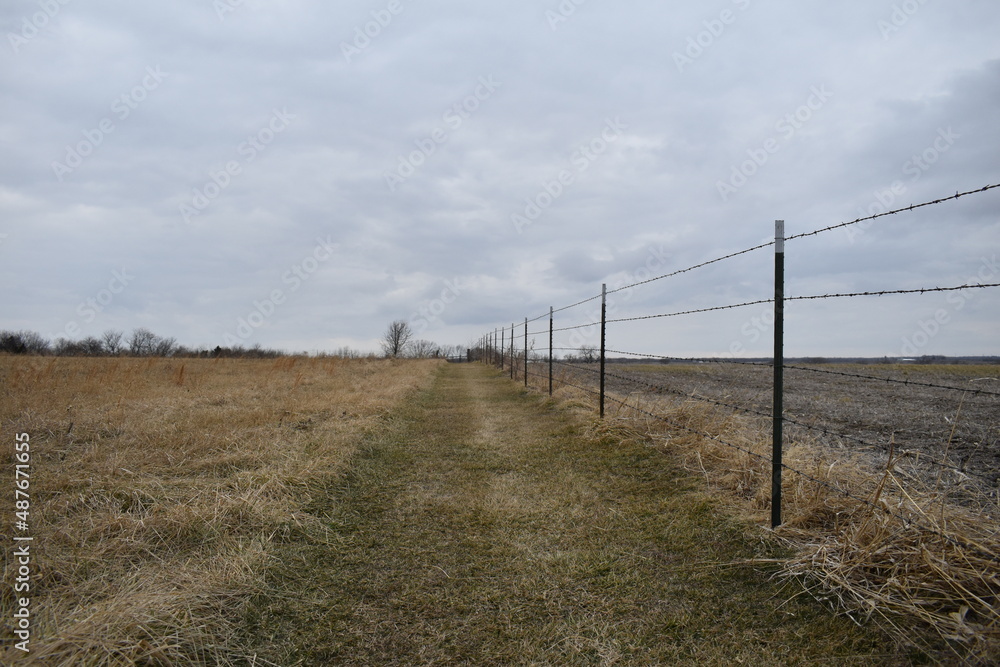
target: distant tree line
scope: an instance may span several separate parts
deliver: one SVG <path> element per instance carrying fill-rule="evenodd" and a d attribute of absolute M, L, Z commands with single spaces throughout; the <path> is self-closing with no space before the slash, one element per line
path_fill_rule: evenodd
<path fill-rule="evenodd" d="M 462 345 L 442 345 L 426 340 L 414 340 L 414 333 L 408 322 L 401 320 L 397 320 L 390 323 L 383 334 L 380 342 L 384 356 L 391 358 L 465 358 L 468 349 Z"/>
<path fill-rule="evenodd" d="M 0 331 L 0 354 L 25 355 L 108 357 L 128 356 L 137 357 L 237 358 L 275 358 L 290 355 L 285 351 L 263 347 L 259 344 L 248 346 L 217 347 L 210 349 L 188 347 L 178 343 L 175 338 L 160 336 L 145 328 L 136 328 L 131 333 L 110 329 L 99 336 L 89 336 L 77 341 L 61 338 L 51 341 L 34 331 Z M 391 351 L 383 344 L 383 351 L 387 357 L 424 358 L 465 356 L 465 346 L 443 346 L 424 340 L 413 340 L 409 326 L 403 323 L 405 329 L 397 332 L 398 336 Z M 344 346 L 334 351 L 320 355 L 342 358 L 362 358 L 376 356 Z"/>
<path fill-rule="evenodd" d="M 0 352 L 12 355 L 34 355 L 112 357 L 119 356 L 142 357 L 238 357 L 273 358 L 286 354 L 279 350 L 262 348 L 259 344 L 251 347 L 216 348 L 210 349 L 191 348 L 177 343 L 176 338 L 160 336 L 145 328 L 136 328 L 130 333 L 111 329 L 98 336 L 89 336 L 79 340 L 60 338 L 50 341 L 34 331 L 0 331 Z"/>

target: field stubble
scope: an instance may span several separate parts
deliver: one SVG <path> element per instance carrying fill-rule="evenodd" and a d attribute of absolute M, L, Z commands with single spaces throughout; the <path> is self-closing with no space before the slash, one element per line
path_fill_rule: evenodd
<path fill-rule="evenodd" d="M 365 432 L 378 426 L 403 399 L 430 382 L 438 362 L 286 358 L 271 360 L 66 359 L 0 357 L 3 402 L 0 417 L 6 440 L 21 432 L 31 435 L 31 534 L 34 538 L 31 661 L 48 665 L 114 665 L 227 664 L 236 659 L 251 659 L 235 639 L 246 601 L 260 590 L 277 544 L 307 530 L 312 534 L 325 530 L 304 508 L 327 489 L 348 462 Z M 0 588 L 0 618 L 11 619 L 15 603 L 11 587 Z M 0 513 L 0 539 L 9 542 L 14 508 L 5 506 Z M 4 581 L 12 581 L 17 562 L 4 549 Z M 0 646 L 0 663 L 26 657 L 11 646 Z"/>
<path fill-rule="evenodd" d="M 785 416 L 846 438 L 787 425 L 783 464 L 806 475 L 786 471 L 783 477 L 783 525 L 776 531 L 798 554 L 784 565 L 783 575 L 803 579 L 812 594 L 857 619 L 874 619 L 903 641 L 935 654 L 938 638 L 950 647 L 941 659 L 994 665 L 1000 657 L 1000 536 L 996 527 L 1000 418 L 997 396 L 786 370 Z M 771 419 L 744 410 L 771 414 L 771 368 L 729 364 L 653 365 L 609 365 L 607 427 L 643 435 L 716 488 L 727 490 L 732 504 L 763 525 L 769 521 L 771 474 Z M 821 366 L 825 369 L 995 392 L 1000 390 L 1000 366 L 899 366 L 893 367 Z M 580 388 L 557 384 L 557 396 L 590 411 L 594 405 L 596 384 L 596 364 L 558 367 L 557 378 Z M 539 389 L 548 390 L 541 367 L 533 375 Z"/>

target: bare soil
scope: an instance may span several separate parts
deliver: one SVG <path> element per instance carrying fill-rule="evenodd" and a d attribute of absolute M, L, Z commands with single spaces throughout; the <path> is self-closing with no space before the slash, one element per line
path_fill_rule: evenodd
<path fill-rule="evenodd" d="M 874 467 L 885 468 L 891 449 L 898 467 L 932 484 L 971 485 L 996 497 L 1000 471 L 1000 395 L 1000 366 L 846 365 L 822 364 L 785 369 L 784 415 L 792 423 L 785 426 L 789 440 L 806 439 L 868 455 Z M 773 370 L 771 366 L 724 363 L 695 364 L 608 365 L 607 390 L 625 395 L 640 392 L 682 401 L 695 400 L 719 403 L 771 418 L 773 394 Z M 597 383 L 596 363 L 573 367 L 559 366 L 578 382 Z M 829 372 L 862 375 L 921 384 L 906 384 L 838 375 Z M 948 389 L 921 386 L 926 384 L 939 385 Z"/>

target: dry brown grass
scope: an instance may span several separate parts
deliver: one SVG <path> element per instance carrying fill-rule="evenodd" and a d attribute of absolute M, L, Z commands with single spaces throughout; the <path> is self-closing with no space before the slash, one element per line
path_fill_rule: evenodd
<path fill-rule="evenodd" d="M 772 578 L 781 549 L 747 522 L 731 518 L 697 480 L 638 439 L 588 432 L 590 422 L 562 410 L 479 365 L 448 365 L 430 389 L 405 404 L 389 426 L 370 437 L 325 505 L 312 508 L 329 523 L 330 534 L 303 535 L 282 545 L 284 567 L 276 568 L 270 590 L 259 601 L 248 631 L 264 639 L 267 659 L 279 664 L 336 665 L 908 665 L 879 631 L 858 628 L 806 597 L 793 598 L 797 586 Z"/>
<path fill-rule="evenodd" d="M 783 575 L 805 581 L 810 593 L 858 620 L 872 620 L 887 628 L 903 645 L 916 646 L 934 661 L 995 665 L 1000 659 L 1000 534 L 996 520 L 1000 512 L 994 499 L 982 494 L 973 503 L 964 489 L 961 503 L 951 501 L 951 490 L 939 485 L 923 485 L 907 472 L 904 460 L 892 459 L 886 469 L 872 470 L 868 460 L 844 450 L 833 450 L 806 439 L 785 444 L 784 464 L 813 478 L 788 472 L 783 477 L 783 524 L 775 533 L 796 552 L 783 566 Z M 770 420 L 739 415 L 695 400 L 676 400 L 639 391 L 630 395 L 610 394 L 607 403 L 609 419 L 599 428 L 623 430 L 637 436 L 645 436 L 692 471 L 700 473 L 711 487 L 726 491 L 731 506 L 761 524 L 769 525 L 771 470 Z M 590 392 L 563 386 L 555 394 L 565 404 L 593 412 L 596 399 Z M 651 418 L 647 413 L 665 416 L 671 423 Z M 571 382 L 581 385 L 579 377 L 566 377 Z"/>
<path fill-rule="evenodd" d="M 350 458 L 363 433 L 378 426 L 403 398 L 430 382 L 438 363 L 292 358 L 265 360 L 60 359 L 0 357 L 3 401 L 0 413 L 4 441 L 13 443 L 15 432 L 31 435 L 31 529 L 34 545 L 31 599 L 34 616 L 30 659 L 44 665 L 168 665 L 198 662 L 226 664 L 251 658 L 233 639 L 248 595 L 259 592 L 276 544 L 305 529 L 322 530 L 303 508 L 320 496 Z M 10 586 L 0 592 L 0 618 L 9 619 L 15 606 Z M 4 542 L 10 540 L 14 509 L 6 503 L 0 514 Z M 0 662 L 7 664 L 26 656 L 9 646 L 0 648 Z M 4 581 L 11 582 L 16 565 L 5 548 Z"/>

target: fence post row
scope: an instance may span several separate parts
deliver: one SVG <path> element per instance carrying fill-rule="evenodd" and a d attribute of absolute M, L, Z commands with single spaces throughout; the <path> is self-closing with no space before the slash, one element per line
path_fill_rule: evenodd
<path fill-rule="evenodd" d="M 783 320 L 784 300 L 784 256 L 785 224 L 782 219 L 775 222 L 775 292 L 774 307 L 775 323 L 774 327 L 773 380 L 773 406 L 772 421 L 773 425 L 772 444 L 772 501 L 771 514 L 772 528 L 776 528 L 781 524 L 782 464 L 783 434 Z"/>
<path fill-rule="evenodd" d="M 774 320 L 773 401 L 772 426 L 772 479 L 771 520 L 773 529 L 781 525 L 783 425 L 783 378 L 784 362 L 783 349 L 784 327 L 784 258 L 785 224 L 784 220 L 776 220 L 775 226 Z M 601 306 L 600 358 L 600 385 L 599 402 L 601 419 L 605 418 L 606 367 L 607 285 L 602 283 Z M 554 325 L 554 307 L 550 307 L 548 364 L 549 396 L 553 394 Z M 510 331 L 510 378 L 515 379 L 515 325 L 513 322 Z M 528 387 L 528 317 L 524 323 L 524 384 Z M 499 369 L 504 370 L 507 337 L 505 328 L 500 328 Z M 491 338 L 487 337 L 491 356 L 495 349 L 497 329 Z"/>

